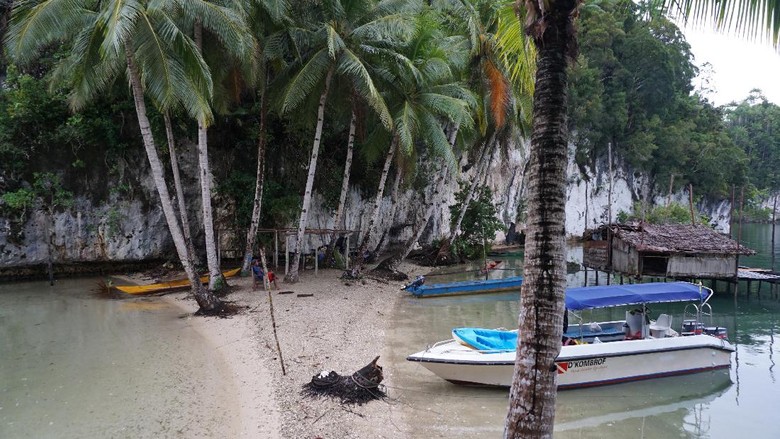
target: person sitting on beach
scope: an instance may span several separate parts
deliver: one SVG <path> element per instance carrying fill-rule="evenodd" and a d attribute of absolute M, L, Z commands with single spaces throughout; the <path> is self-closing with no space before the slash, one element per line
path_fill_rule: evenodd
<path fill-rule="evenodd" d="M 257 289 L 258 283 L 262 283 L 265 275 L 260 264 L 259 260 L 255 259 L 252 262 L 253 284 L 253 289 Z"/>

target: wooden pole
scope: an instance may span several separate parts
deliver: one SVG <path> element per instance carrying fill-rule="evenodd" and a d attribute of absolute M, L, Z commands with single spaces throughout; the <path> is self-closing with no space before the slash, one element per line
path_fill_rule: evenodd
<path fill-rule="evenodd" d="M 734 294 L 736 296 L 738 289 L 738 283 L 739 279 L 738 275 L 739 265 L 739 254 L 741 239 L 741 230 L 743 215 L 744 191 L 744 184 L 741 189 L 740 202 L 737 236 L 736 245 L 736 250 L 735 259 L 736 263 L 734 280 L 735 286 Z"/>
<path fill-rule="evenodd" d="M 345 263 L 345 268 L 348 269 L 350 268 L 350 239 L 351 233 L 346 234 L 346 248 L 344 257 Z"/>
<path fill-rule="evenodd" d="M 289 235 L 285 234 L 285 274 L 286 276 L 289 270 Z"/>
<path fill-rule="evenodd" d="M 608 156 L 609 180 L 608 203 L 608 219 L 607 224 L 612 224 L 612 201 L 613 185 L 612 162 L 612 147 L 611 142 L 608 142 Z"/>
<path fill-rule="evenodd" d="M 691 218 L 691 224 L 695 226 L 696 224 L 693 202 L 693 190 L 692 183 L 689 183 L 689 206 Z"/>
<path fill-rule="evenodd" d="M 771 243 L 771 270 L 773 274 L 775 271 L 775 255 L 776 251 L 775 242 L 776 218 L 777 208 L 777 201 L 778 195 L 777 197 L 777 193 L 774 198 L 772 220 L 772 232 Z"/>
<path fill-rule="evenodd" d="M 274 230 L 274 257 L 273 259 L 275 268 L 278 268 L 278 257 L 279 249 L 278 234 L 278 230 Z"/>

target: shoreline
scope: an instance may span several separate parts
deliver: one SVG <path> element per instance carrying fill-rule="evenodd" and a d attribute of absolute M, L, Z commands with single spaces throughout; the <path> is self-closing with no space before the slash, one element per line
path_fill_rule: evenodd
<path fill-rule="evenodd" d="M 238 314 L 229 318 L 191 316 L 198 308 L 186 291 L 166 295 L 162 298 L 188 313 L 193 326 L 225 361 L 229 368 L 238 393 L 236 397 L 240 410 L 238 430 L 241 438 L 398 438 L 411 437 L 404 409 L 380 400 L 357 406 L 343 406 L 339 401 L 328 398 L 312 398 L 301 395 L 302 386 L 323 370 L 332 370 L 347 376 L 380 356 L 379 365 L 387 364 L 387 329 L 400 299 L 402 282 L 382 281 L 371 278 L 355 281 L 339 280 L 340 270 L 324 269 L 315 278 L 313 270 L 302 271 L 299 283 L 289 284 L 279 281 L 279 290 L 270 290 L 277 333 L 286 371 L 283 375 L 273 331 L 268 292 L 262 289 L 253 290 L 251 277 L 229 279 L 232 290 L 223 300 L 243 308 Z M 400 268 L 411 277 L 427 272 L 429 268 L 406 263 Z M 383 384 L 392 384 L 392 372 L 386 368 Z"/>

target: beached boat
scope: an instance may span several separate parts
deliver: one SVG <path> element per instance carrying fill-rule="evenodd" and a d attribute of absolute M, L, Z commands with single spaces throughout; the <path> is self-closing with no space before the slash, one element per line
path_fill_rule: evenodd
<path fill-rule="evenodd" d="M 726 340 L 725 328 L 705 325 L 702 319 L 709 316 L 711 322 L 712 310 L 707 302 L 713 293 L 709 288 L 684 282 L 572 288 L 566 291 L 566 305 L 572 316 L 580 322 L 569 326 L 564 336 L 573 340 L 573 344 L 564 345 L 556 361 L 558 389 L 587 387 L 728 368 L 735 347 Z M 487 330 L 476 328 L 462 328 L 453 330 L 453 339 L 439 342 L 425 350 L 409 356 L 406 360 L 418 362 L 438 376 L 453 383 L 495 386 L 511 386 L 516 353 L 517 331 Z M 689 302 L 685 310 L 680 333 L 671 328 L 671 317 L 663 314 L 654 322 L 648 322 L 643 311 L 649 303 Z M 641 307 L 626 312 L 626 320 L 592 323 L 583 323 L 580 316 L 583 310 L 618 306 Z"/>
<path fill-rule="evenodd" d="M 522 276 L 515 276 L 498 279 L 487 279 L 473 280 L 433 284 L 424 284 L 425 278 L 421 276 L 404 288 L 416 297 L 437 297 L 464 294 L 491 293 L 515 290 L 519 292 L 520 287 L 522 283 Z"/>
<path fill-rule="evenodd" d="M 113 286 L 118 290 L 128 294 L 135 294 L 133 295 L 156 293 L 175 290 L 191 286 L 187 278 L 146 285 L 129 285 Z M 224 271 L 222 273 L 225 278 L 229 278 L 235 276 L 240 272 L 240 268 Z M 209 275 L 200 276 L 200 282 L 206 284 L 209 280 Z"/>

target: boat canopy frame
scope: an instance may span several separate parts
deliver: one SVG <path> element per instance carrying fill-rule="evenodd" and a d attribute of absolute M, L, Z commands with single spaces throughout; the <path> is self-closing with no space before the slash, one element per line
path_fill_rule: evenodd
<path fill-rule="evenodd" d="M 645 305 L 651 303 L 682 302 L 699 302 L 701 306 L 706 303 L 713 294 L 711 289 L 700 284 L 695 284 L 687 282 L 666 282 L 662 283 L 634 284 L 580 287 L 567 289 L 565 298 L 566 308 L 570 311 L 580 311 L 588 309 L 638 305 Z"/>

